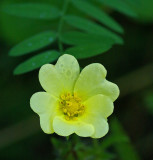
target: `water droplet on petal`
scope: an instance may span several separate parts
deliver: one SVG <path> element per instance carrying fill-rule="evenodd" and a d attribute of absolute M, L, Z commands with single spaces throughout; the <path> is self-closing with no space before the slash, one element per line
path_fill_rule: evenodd
<path fill-rule="evenodd" d="M 71 71 L 69 70 L 67 70 L 66 73 L 67 76 L 71 76 Z"/>

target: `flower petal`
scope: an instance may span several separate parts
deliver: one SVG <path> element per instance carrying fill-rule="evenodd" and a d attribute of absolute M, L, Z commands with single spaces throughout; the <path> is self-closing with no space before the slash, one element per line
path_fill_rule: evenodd
<path fill-rule="evenodd" d="M 47 114 L 41 114 L 40 117 L 40 124 L 41 128 L 45 133 L 49 134 L 54 133 L 53 126 L 53 116 L 50 116 L 52 115 L 45 113 Z"/>
<path fill-rule="evenodd" d="M 114 106 L 112 101 L 109 97 L 99 94 L 100 95 L 96 95 L 90 98 L 86 101 L 85 100 L 84 105 L 86 108 L 86 112 L 91 114 L 92 113 L 98 114 L 96 113 L 98 113 L 105 118 L 106 118 L 112 114 L 114 109 Z"/>
<path fill-rule="evenodd" d="M 73 90 L 75 82 L 79 75 L 80 71 L 79 65 L 78 62 L 74 56 L 66 54 L 65 54 L 59 58 L 55 66 L 56 70 L 57 70 L 64 85 L 66 89 L 66 90 L 71 91 Z"/>
<path fill-rule="evenodd" d="M 62 84 L 62 79 L 60 79 L 60 77 L 54 65 L 48 64 L 43 65 L 40 69 L 39 74 L 39 80 L 41 84 L 44 89 L 44 90 L 57 97 L 59 97 L 61 93 L 64 89 L 63 82 Z"/>
<path fill-rule="evenodd" d="M 104 118 L 100 117 L 95 117 L 97 118 L 93 118 L 92 121 L 91 121 L 95 129 L 95 132 L 92 136 L 92 138 L 100 138 L 104 136 L 108 133 L 109 127 L 107 122 Z"/>
<path fill-rule="evenodd" d="M 64 136 L 68 136 L 74 133 L 75 133 L 80 136 L 84 137 L 88 137 L 92 135 L 94 133 L 94 129 L 92 125 L 84 123 L 85 122 L 77 121 L 67 121 L 64 117 L 60 116 L 56 116 L 54 119 L 53 124 L 53 128 L 55 132 L 59 135 Z"/>
<path fill-rule="evenodd" d="M 40 117 L 40 123 L 42 130 L 46 133 L 51 133 L 55 132 L 53 130 L 52 124 L 54 116 L 56 112 L 57 107 L 55 106 L 57 106 L 57 102 L 58 102 L 56 98 L 45 92 L 38 92 L 36 93 L 31 97 L 30 101 L 30 105 L 33 111 L 37 113 Z"/>
<path fill-rule="evenodd" d="M 104 136 L 108 133 L 109 127 L 107 122 L 105 118 L 104 118 L 98 113 L 89 113 L 91 114 L 86 114 L 88 115 L 84 116 L 81 118 L 83 122 L 84 121 L 85 123 L 92 124 L 93 126 L 95 131 L 91 137 L 94 138 L 100 138 Z"/>
<path fill-rule="evenodd" d="M 56 99 L 48 93 L 44 92 L 38 92 L 34 94 L 33 94 L 30 100 L 30 105 L 33 111 L 37 113 L 37 114 L 41 114 L 46 113 L 49 111 L 53 110 L 54 104 L 56 101 Z"/>
<path fill-rule="evenodd" d="M 57 97 L 58 97 L 64 92 L 69 92 L 73 90 L 75 82 L 79 75 L 79 65 L 77 61 L 73 56 L 65 54 L 59 58 L 55 66 L 50 64 L 46 64 L 42 66 L 39 72 L 39 80 L 41 84 L 45 91 L 46 91 Z"/>
<path fill-rule="evenodd" d="M 116 100 L 119 95 L 119 90 L 117 85 L 108 81 L 105 79 L 106 75 L 106 71 L 103 65 L 96 63 L 89 65 L 83 69 L 77 81 L 76 82 L 74 89 L 74 92 L 78 93 L 83 100 L 85 100 L 93 96 L 98 94 L 102 94 L 107 96 L 111 98 L 113 102 L 115 100 Z"/>
<path fill-rule="evenodd" d="M 120 92 L 118 86 L 116 84 L 109 81 L 105 79 L 100 85 L 101 89 L 101 93 L 111 98 L 113 102 L 118 98 Z"/>

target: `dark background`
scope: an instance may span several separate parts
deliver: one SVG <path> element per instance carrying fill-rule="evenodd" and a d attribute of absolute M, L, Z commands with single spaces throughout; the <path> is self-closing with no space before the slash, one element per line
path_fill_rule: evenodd
<path fill-rule="evenodd" d="M 112 16 L 123 26 L 125 32 L 123 36 L 124 41 L 124 45 L 121 46 L 117 45 L 107 52 L 101 55 L 89 59 L 79 60 L 82 68 L 90 63 L 97 62 L 102 63 L 106 68 L 108 72 L 107 79 L 116 83 L 117 83 L 121 91 L 120 97 L 115 103 L 115 109 L 113 116 L 116 116 L 122 125 L 126 133 L 130 138 L 132 143 L 142 160 L 149 160 L 153 159 L 153 52 L 153 12 L 149 11 L 148 7 L 151 5 L 151 1 L 146 1 L 139 9 L 139 18 L 135 19 L 129 18 L 116 12 L 109 11 Z M 13 75 L 13 70 L 15 66 L 24 60 L 25 56 L 16 58 L 7 56 L 11 47 L 24 39 L 41 31 L 56 26 L 56 21 L 52 24 L 49 22 L 34 20 L 24 19 L 8 15 L 0 11 L 0 159 L 4 160 L 23 159 L 51 159 L 56 156 L 53 150 L 53 146 L 50 141 L 50 137 L 53 136 L 62 141 L 65 138 L 61 138 L 55 135 L 47 135 L 43 133 L 39 126 L 39 120 L 37 115 L 33 113 L 29 105 L 29 100 L 32 94 L 38 91 L 42 90 L 38 80 L 38 70 L 22 75 L 16 76 Z M 9 2 L 9 0 L 1 0 L 0 5 L 2 5 Z"/>

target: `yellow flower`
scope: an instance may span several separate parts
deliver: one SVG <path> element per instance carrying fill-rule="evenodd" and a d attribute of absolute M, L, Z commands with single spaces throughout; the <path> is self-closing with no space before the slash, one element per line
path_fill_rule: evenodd
<path fill-rule="evenodd" d="M 119 95 L 119 90 L 116 84 L 110 82 L 105 79 L 106 75 L 106 71 L 103 65 L 96 63 L 91 64 L 87 66 L 80 72 L 79 65 L 77 61 L 73 56 L 65 54 L 59 58 L 55 66 L 51 64 L 46 64 L 41 67 L 39 74 L 39 80 L 43 88 L 47 92 L 38 92 L 34 94 L 31 98 L 30 103 L 32 110 L 37 113 L 40 117 L 40 124 L 43 131 L 48 134 L 55 133 L 62 136 L 68 136 L 74 133 L 80 136 L 85 137 L 100 138 L 104 136 L 108 131 L 109 127 L 108 128 L 107 117 L 111 115 L 114 108 L 113 103 Z"/>

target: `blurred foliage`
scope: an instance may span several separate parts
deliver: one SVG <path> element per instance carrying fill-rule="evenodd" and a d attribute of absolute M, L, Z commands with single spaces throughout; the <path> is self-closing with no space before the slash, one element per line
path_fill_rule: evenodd
<path fill-rule="evenodd" d="M 91 141 L 87 141 L 87 139 L 79 138 L 79 137 L 75 135 L 69 136 L 71 137 L 67 140 L 63 141 L 60 139 L 55 138 L 51 138 L 52 145 L 54 146 L 55 151 L 53 151 L 57 154 L 55 156 L 57 160 L 66 159 L 73 160 L 77 159 L 86 160 L 112 160 L 116 159 L 127 160 L 138 160 L 140 159 L 130 141 L 128 137 L 124 131 L 120 123 L 117 119 L 112 119 L 111 123 L 110 124 L 111 130 L 111 134 L 107 135 L 103 140 L 98 140 L 94 139 Z M 66 146 L 68 146 L 64 149 L 62 149 Z M 110 150 L 111 147 L 111 152 Z"/>
<path fill-rule="evenodd" d="M 109 29 L 113 30 L 120 33 L 123 33 L 123 29 L 119 23 L 108 15 L 105 11 L 105 7 L 109 7 L 121 13 L 131 17 L 139 19 L 139 17 L 142 17 L 137 8 L 136 5 L 137 4 L 144 6 L 144 2 L 142 1 L 135 0 L 135 3 L 128 0 L 124 1 L 118 0 L 113 1 L 99 0 L 95 1 L 87 0 L 89 1 L 77 0 L 66 0 L 62 2 L 53 1 L 39 2 L 30 1 L 26 3 L 18 3 L 18 1 L 14 1 L 2 2 L 1 12 L 3 12 L 0 19 L 1 19 L 2 26 L 11 19 L 11 24 L 4 27 L 2 27 L 3 33 L 8 34 L 9 38 L 13 36 L 13 41 L 16 39 L 20 40 L 24 39 L 29 36 L 43 31 L 50 30 L 56 35 L 56 44 L 52 46 L 52 49 L 59 51 L 61 53 L 65 52 L 73 55 L 80 59 L 85 58 L 92 57 L 103 53 L 107 51 L 115 44 L 123 44 L 123 40 L 120 36 Z M 32 52 L 52 43 L 53 42 L 49 40 L 55 38 L 52 35 L 44 37 L 46 40 L 38 34 L 34 36 L 36 38 L 31 37 L 13 48 L 12 49 L 10 55 L 17 56 Z M 85 43 L 75 43 L 76 46 L 69 48 L 71 46 L 63 46 L 63 42 L 69 45 L 74 45 L 72 40 L 76 38 L 76 34 L 73 32 L 66 32 L 69 28 L 72 30 L 77 29 L 79 30 L 77 36 L 78 39 L 82 39 Z M 30 61 L 32 67 L 32 63 L 36 63 L 38 67 L 40 66 L 39 62 L 39 58 L 34 62 Z M 23 73 L 21 69 L 20 72 L 16 72 L 16 74 L 20 74 L 25 73 L 25 69 L 23 67 Z M 83 12 L 81 17 L 77 15 L 79 11 Z M 62 33 L 68 34 L 70 37 L 64 36 L 63 38 Z M 99 6 L 100 4 L 104 7 L 103 11 Z M 14 36 L 18 31 L 21 35 Z M 70 7 L 77 11 L 75 12 L 69 9 Z M 26 70 L 26 72 L 33 70 L 33 68 Z M 86 44 L 90 43 L 90 47 Z M 97 39 L 102 39 L 98 42 Z M 103 24 L 104 26 L 100 25 L 99 23 Z M 105 38 L 109 40 L 104 41 Z M 19 45 L 21 49 L 19 51 Z M 51 59 L 50 62 L 54 62 Z M 20 28 L 15 28 L 18 26 Z M 145 14 L 146 17 L 146 11 Z"/>
<path fill-rule="evenodd" d="M 146 106 L 148 110 L 148 112 L 152 114 L 153 116 L 153 91 L 149 91 L 149 92 L 145 94 L 144 99 L 144 103 Z"/>
<path fill-rule="evenodd" d="M 94 2 L 82 1 L 83 0 L 75 1 L 65 0 L 63 2 L 61 10 L 58 7 L 58 3 L 57 5 L 53 5 L 42 3 L 31 3 L 11 4 L 2 6 L 2 11 L 13 16 L 19 16 L 19 17 L 43 20 L 53 20 L 59 18 L 58 23 L 57 21 L 55 25 L 57 30 L 53 30 L 54 36 L 52 35 L 40 34 L 28 39 L 16 46 L 11 50 L 10 55 L 14 56 L 18 56 L 32 52 L 48 45 L 52 42 L 56 36 L 58 47 L 51 46 L 53 49 L 57 49 L 60 53 L 64 53 L 62 42 L 65 43 L 65 40 L 61 41 L 62 33 L 66 31 L 63 27 L 65 24 L 64 22 L 71 26 L 75 28 L 83 31 L 85 35 L 82 36 L 82 31 L 77 35 L 79 39 L 83 39 L 85 37 L 84 44 L 79 45 L 66 49 L 65 53 L 71 54 L 79 58 L 86 58 L 94 56 L 105 52 L 111 48 L 114 43 L 121 44 L 124 42 L 117 34 L 98 24 L 86 17 L 83 18 L 79 16 L 72 13 L 67 14 L 68 7 L 71 5 L 78 9 L 82 11 L 86 14 L 92 17 L 96 20 L 112 29 L 121 33 L 123 32 L 122 27 L 106 13 L 102 11 L 98 7 L 94 6 Z M 30 59 L 30 67 L 33 63 L 38 64 L 35 66 L 40 66 L 40 61 L 38 55 L 37 59 Z M 34 69 L 34 68 L 26 70 L 23 64 L 19 72 L 14 73 L 19 74 L 24 73 Z M 86 36 L 91 36 L 92 41 L 88 47 L 87 45 L 89 41 L 87 40 Z M 99 41 L 97 45 L 97 39 L 103 39 L 106 37 L 109 41 Z M 71 32 L 67 33 L 74 39 L 74 34 Z M 96 39 L 92 39 L 93 35 Z M 72 45 L 70 38 L 70 45 Z M 54 62 L 51 59 L 50 62 Z M 23 72 L 21 71 L 23 67 Z"/>

